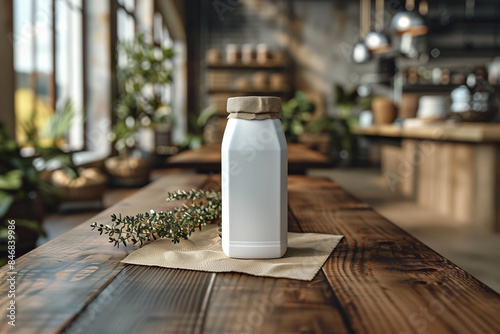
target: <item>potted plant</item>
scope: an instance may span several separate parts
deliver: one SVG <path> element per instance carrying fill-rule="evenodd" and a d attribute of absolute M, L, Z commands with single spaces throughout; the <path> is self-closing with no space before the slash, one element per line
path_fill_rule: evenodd
<path fill-rule="evenodd" d="M 188 134 L 183 146 L 192 150 L 200 148 L 206 141 L 205 138 L 206 137 L 205 128 L 212 118 L 216 111 L 215 107 L 209 106 L 202 111 L 199 115 L 190 114 L 188 118 L 191 130 Z"/>
<path fill-rule="evenodd" d="M 318 119 L 313 121 L 308 125 L 307 130 L 308 133 L 324 135 L 328 140 L 328 144 L 325 152 L 332 158 L 334 163 L 338 164 L 343 161 L 350 161 L 351 156 L 354 148 L 354 138 L 350 131 L 348 122 L 345 118 L 326 115 Z"/>
<path fill-rule="evenodd" d="M 165 102 L 163 97 L 166 85 L 172 82 L 172 69 L 167 62 L 173 58 L 173 52 L 171 48 L 149 44 L 144 35 L 138 34 L 134 40 L 120 43 L 119 48 L 119 59 L 123 59 L 122 64 L 117 67 L 117 73 L 120 80 L 122 92 L 115 104 L 113 112 L 115 125 L 112 130 L 112 142 L 118 155 L 105 160 L 105 166 L 108 173 L 112 176 L 116 184 L 139 185 L 149 182 L 150 163 L 146 158 L 144 153 L 137 149 L 144 138 L 141 134 L 147 131 L 153 131 L 155 124 L 162 124 L 163 131 L 168 130 L 173 125 L 174 120 L 170 105 Z"/>
<path fill-rule="evenodd" d="M 349 92 L 343 86 L 339 84 L 334 84 L 335 100 L 335 107 L 337 108 L 339 117 L 347 121 L 350 125 L 356 122 L 356 119 L 352 113 L 353 109 L 357 104 L 358 100 L 358 93 L 356 88 Z"/>
<path fill-rule="evenodd" d="M 365 108 L 369 107 L 371 103 L 371 97 L 367 96 L 360 96 L 357 91 L 357 88 L 351 91 L 347 91 L 341 84 L 335 84 L 334 87 L 336 97 L 335 106 L 338 111 L 336 116 L 327 115 L 313 121 L 307 126 L 307 133 L 325 134 L 329 139 L 329 146 L 328 153 L 336 164 L 350 164 L 356 148 L 355 136 L 350 133 L 350 127 L 358 124 L 358 118 L 354 115 L 353 110 L 358 106 Z"/>
<path fill-rule="evenodd" d="M 62 202 L 69 202 L 93 200 L 100 200 L 104 193 L 107 181 L 104 174 L 97 168 L 77 168 L 73 161 L 73 153 L 64 151 L 63 149 L 65 136 L 66 136 L 74 119 L 78 114 L 70 100 L 67 100 L 62 108 L 57 109 L 47 121 L 44 129 L 40 132 L 32 121 L 23 125 L 24 130 L 27 135 L 27 142 L 23 145 L 32 148 L 32 156 L 43 179 L 50 182 L 57 191 Z M 33 116 L 37 113 L 33 111 Z"/>
<path fill-rule="evenodd" d="M 15 221 L 16 249 L 16 257 L 36 247 L 37 238 L 44 234 L 42 223 L 44 208 L 42 199 L 51 202 L 57 198 L 57 192 L 48 181 L 42 179 L 40 171 L 35 166 L 35 156 L 27 157 L 21 155 L 21 149 L 15 141 L 8 138 L 4 126 L 0 123 L 0 244 L 1 262 L 5 262 L 7 254 L 8 236 L 8 229 L 9 221 Z"/>
<path fill-rule="evenodd" d="M 306 130 L 306 126 L 311 119 L 316 106 L 308 100 L 304 92 L 297 91 L 293 99 L 291 99 L 282 103 L 282 123 L 286 139 L 288 143 L 294 143 L 299 142 L 299 137 Z"/>

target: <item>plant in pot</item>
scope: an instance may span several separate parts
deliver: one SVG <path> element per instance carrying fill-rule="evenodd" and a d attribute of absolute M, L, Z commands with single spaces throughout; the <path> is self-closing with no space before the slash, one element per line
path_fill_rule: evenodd
<path fill-rule="evenodd" d="M 34 248 L 38 237 L 44 234 L 42 223 L 44 212 L 43 200 L 53 202 L 58 196 L 56 189 L 47 181 L 41 178 L 41 173 L 35 166 L 35 156 L 26 157 L 21 154 L 21 149 L 15 141 L 8 138 L 4 126 L 0 123 L 0 250 L 1 264 L 5 263 L 7 258 L 9 241 L 14 235 L 16 247 L 15 252 L 16 257 L 21 255 Z M 15 225 L 15 234 L 10 231 L 9 225 Z"/>
<path fill-rule="evenodd" d="M 357 117 L 354 117 L 353 112 L 354 107 L 358 104 L 358 100 L 359 96 L 356 88 L 351 91 L 347 91 L 343 86 L 339 84 L 335 84 L 334 87 L 335 97 L 335 101 L 334 106 L 337 108 L 339 117 L 347 121 L 348 125 L 357 125 Z"/>
<path fill-rule="evenodd" d="M 121 65 L 117 66 L 117 74 L 120 81 L 122 92 L 115 104 L 113 112 L 114 116 L 114 126 L 112 130 L 111 139 L 118 155 L 105 160 L 106 171 L 111 175 L 115 184 L 132 185 L 141 185 L 148 182 L 151 163 L 147 153 L 137 148 L 148 146 L 145 141 L 147 137 L 154 138 L 151 134 L 156 124 L 165 130 L 171 128 L 174 122 L 171 106 L 165 102 L 164 98 L 167 85 L 172 82 L 172 70 L 170 62 L 173 56 L 173 52 L 171 48 L 151 44 L 147 42 L 145 36 L 138 34 L 134 40 L 120 43 L 119 48 L 119 58 Z"/>
<path fill-rule="evenodd" d="M 215 107 L 209 106 L 202 111 L 199 115 L 189 114 L 188 121 L 189 119 L 190 130 L 187 136 L 183 146 L 190 149 L 197 149 L 201 147 L 205 142 L 205 128 L 216 111 Z"/>
<path fill-rule="evenodd" d="M 328 154 L 333 160 L 333 164 L 339 164 L 343 161 L 348 161 L 354 148 L 354 138 L 349 129 L 348 121 L 344 118 L 336 116 L 331 116 L 327 115 L 313 121 L 307 126 L 307 132 L 314 134 L 324 134 L 328 139 Z"/>
<path fill-rule="evenodd" d="M 294 143 L 299 142 L 299 136 L 305 132 L 308 123 L 311 119 L 316 106 L 308 100 L 304 92 L 297 91 L 293 99 L 291 99 L 282 103 L 282 123 L 286 139 L 288 143 Z"/>
<path fill-rule="evenodd" d="M 69 202 L 93 200 L 101 200 L 106 188 L 107 181 L 104 174 L 97 168 L 77 168 L 73 161 L 73 152 L 64 149 L 65 138 L 69 130 L 74 119 L 80 115 L 75 108 L 71 101 L 67 100 L 62 108 L 58 108 L 47 121 L 43 130 L 39 131 L 32 121 L 23 124 L 23 128 L 27 136 L 27 141 L 23 146 L 32 148 L 32 153 L 37 169 L 41 171 L 41 176 L 45 181 L 49 180 L 58 192 L 60 196 L 61 202 Z"/>
<path fill-rule="evenodd" d="M 307 133 L 323 134 L 329 137 L 329 143 L 328 154 L 332 157 L 334 164 L 343 164 L 348 165 L 352 162 L 352 158 L 356 149 L 356 142 L 355 138 L 350 131 L 350 126 L 356 126 L 358 123 L 358 119 L 354 113 L 355 107 L 369 108 L 371 101 L 371 97 L 367 96 L 359 96 L 357 87 L 351 91 L 347 91 L 341 84 L 335 84 L 334 88 L 336 99 L 334 105 L 337 109 L 338 115 L 334 116 L 326 115 L 309 123 L 307 129 Z"/>

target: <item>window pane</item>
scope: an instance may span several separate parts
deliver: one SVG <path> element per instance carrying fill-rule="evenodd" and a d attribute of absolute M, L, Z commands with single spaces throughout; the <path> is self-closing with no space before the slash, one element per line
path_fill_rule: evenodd
<path fill-rule="evenodd" d="M 135 8 L 135 5 L 134 0 L 119 0 L 117 1 L 120 6 L 124 8 L 128 11 L 130 12 L 134 12 Z"/>
<path fill-rule="evenodd" d="M 135 8 L 135 5 L 134 0 L 123 0 L 121 1 L 126 9 L 127 10 L 130 12 L 134 12 Z"/>
<path fill-rule="evenodd" d="M 168 30 L 164 25 L 163 29 L 163 33 L 162 36 L 163 46 L 172 48 L 171 47 L 173 46 L 173 42 L 169 34 Z"/>
<path fill-rule="evenodd" d="M 56 75 L 57 97 L 57 108 L 63 108 L 66 102 L 70 100 L 78 114 L 73 120 L 68 136 L 68 149 L 77 150 L 83 149 L 84 145 L 84 134 L 83 113 L 84 109 L 83 100 L 83 65 L 82 30 L 82 23 L 81 0 L 73 0 L 69 1 L 56 1 Z"/>
<path fill-rule="evenodd" d="M 153 27 L 154 42 L 160 44 L 161 44 L 162 40 L 163 30 L 163 24 L 162 15 L 157 12 L 154 14 Z"/>
<path fill-rule="evenodd" d="M 14 57 L 14 64 L 16 72 L 21 73 L 30 73 L 34 68 L 32 58 L 32 41 L 33 25 L 31 20 L 32 6 L 32 0 L 20 0 L 14 2 L 14 29 L 13 44 L 15 48 L 16 57 Z M 29 87 L 28 81 L 20 83 L 25 87 Z"/>
<path fill-rule="evenodd" d="M 67 1 L 70 6 L 75 10 L 81 10 L 82 8 L 82 0 L 64 0 Z M 60 0 L 55 0 L 58 1 L 62 1 Z"/>
<path fill-rule="evenodd" d="M 34 35 L 36 46 L 36 68 L 38 73 L 42 74 L 42 78 L 53 72 L 52 63 L 52 6 L 51 1 L 38 0 L 35 1 L 36 7 Z M 42 87 L 38 87 L 39 95 L 46 96 L 48 95 L 48 83 Z"/>
<path fill-rule="evenodd" d="M 83 58 L 82 35 L 82 0 L 15 0 L 14 5 L 14 53 L 16 77 L 16 132 L 17 140 L 21 143 L 25 143 L 29 134 L 34 135 L 33 139 L 40 139 L 39 143 L 43 145 L 53 145 L 51 134 L 47 130 L 48 120 L 53 114 L 55 108 L 63 108 L 65 101 L 70 100 L 81 115 L 83 111 Z M 64 147 L 74 150 L 83 148 L 84 131 L 83 118 L 75 117 L 68 132 L 67 143 L 62 143 Z M 55 13 L 55 26 L 52 24 Z M 56 7 L 53 14 L 53 3 Z"/>
<path fill-rule="evenodd" d="M 135 23 L 133 17 L 128 14 L 125 10 L 121 8 L 117 10 L 117 37 L 119 41 L 128 41 L 133 39 L 135 35 Z"/>
<path fill-rule="evenodd" d="M 52 44 L 50 30 L 50 25 L 52 17 L 50 10 L 50 1 L 44 1 L 20 0 L 14 2 L 14 36 L 13 40 L 14 50 L 14 65 L 16 73 L 15 111 L 16 119 L 16 139 L 21 143 L 25 143 L 28 138 L 26 131 L 36 136 L 43 128 L 48 118 L 53 112 L 49 95 L 50 78 L 53 73 L 52 69 L 51 54 Z"/>
<path fill-rule="evenodd" d="M 31 20 L 32 6 L 32 0 L 20 0 L 14 2 L 13 12 L 14 18 L 14 32 L 13 37 L 14 55 L 14 66 L 16 74 L 15 108 L 16 124 L 16 139 L 20 142 L 25 142 L 26 138 L 22 125 L 29 120 L 34 104 L 34 96 L 30 82 L 31 77 L 30 75 L 34 68 L 32 39 L 33 27 Z"/>
<path fill-rule="evenodd" d="M 35 6 L 34 29 L 33 37 L 35 44 L 35 57 L 36 89 L 36 108 L 39 118 L 38 131 L 39 137 L 44 135 L 45 124 L 54 111 L 53 102 L 51 95 L 51 85 L 53 73 L 52 56 L 52 14 L 51 1 L 37 0 L 33 2 Z M 48 142 L 42 141 L 41 144 L 48 144 Z"/>
<path fill-rule="evenodd" d="M 127 15 L 126 18 L 125 32 L 124 39 L 129 40 L 130 40 L 134 39 L 135 35 L 135 21 L 133 17 L 129 15 Z"/>

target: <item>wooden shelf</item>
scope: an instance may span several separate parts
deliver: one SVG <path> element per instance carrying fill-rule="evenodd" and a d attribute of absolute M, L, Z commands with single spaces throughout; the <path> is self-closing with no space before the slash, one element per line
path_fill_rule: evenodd
<path fill-rule="evenodd" d="M 441 85 L 435 84 L 406 84 L 404 85 L 403 86 L 403 92 L 437 92 L 441 93 L 446 92 L 450 92 L 454 89 L 460 86 L 456 84 Z"/>
<path fill-rule="evenodd" d="M 407 84 L 403 85 L 403 91 L 406 92 L 440 92 L 438 93 L 446 92 L 450 92 L 454 89 L 460 86 L 466 84 L 450 84 L 446 85 L 428 84 Z M 496 90 L 500 89 L 500 85 L 496 84 L 490 84 L 488 85 Z"/>
<path fill-rule="evenodd" d="M 276 91 L 276 90 L 248 89 L 234 89 L 230 88 L 224 89 L 210 89 L 209 87 L 208 92 L 210 94 L 215 94 L 219 93 L 228 94 L 234 94 L 247 95 L 251 94 L 260 95 L 271 95 L 269 94 L 285 95 L 290 94 L 290 91 L 287 89 L 280 90 Z"/>
<path fill-rule="evenodd" d="M 252 69 L 275 70 L 281 70 L 286 68 L 287 64 L 285 63 L 275 63 L 271 62 L 269 63 L 264 64 L 254 63 L 246 64 L 242 63 L 228 64 L 220 63 L 222 64 L 207 64 L 206 68 L 211 69 L 237 69 L 241 70 L 248 69 Z"/>

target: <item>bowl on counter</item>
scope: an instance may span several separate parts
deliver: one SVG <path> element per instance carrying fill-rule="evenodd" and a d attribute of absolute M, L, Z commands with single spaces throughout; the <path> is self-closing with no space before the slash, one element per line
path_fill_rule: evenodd
<path fill-rule="evenodd" d="M 419 106 L 417 112 L 417 118 L 424 119 L 445 119 L 447 112 L 447 99 L 445 96 L 435 95 L 431 95 L 427 96 L 421 96 L 419 100 Z"/>

